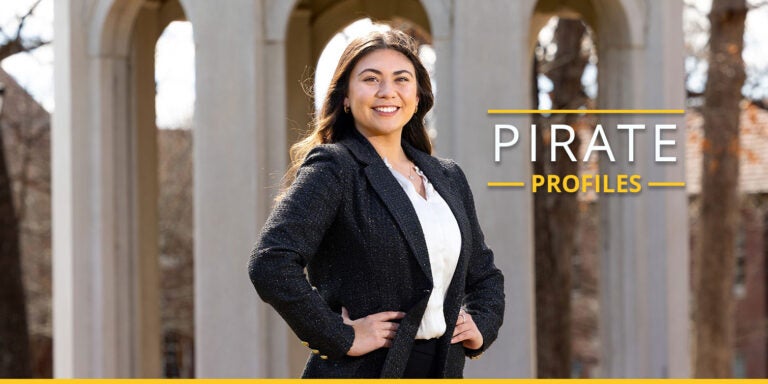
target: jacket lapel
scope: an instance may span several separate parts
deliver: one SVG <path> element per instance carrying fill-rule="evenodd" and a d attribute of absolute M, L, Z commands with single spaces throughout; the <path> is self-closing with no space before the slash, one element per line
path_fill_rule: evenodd
<path fill-rule="evenodd" d="M 463 201 L 460 195 L 460 186 L 455 186 L 451 178 L 447 175 L 448 171 L 444 166 L 439 163 L 439 160 L 425 153 L 414 148 L 406 142 L 403 142 L 403 148 L 406 153 L 426 176 L 435 189 L 445 201 L 450 208 L 456 220 L 460 230 L 461 236 L 461 251 L 452 282 L 456 280 L 456 277 L 466 269 L 467 257 L 471 231 Z"/>
<path fill-rule="evenodd" d="M 461 196 L 463 186 L 454 184 L 455 180 L 450 177 L 448 169 L 435 158 L 415 149 L 406 143 L 403 143 L 403 147 L 407 154 L 423 172 L 450 208 L 458 224 L 461 235 L 461 250 L 454 274 L 449 285 L 444 306 L 444 314 L 446 319 L 455 319 L 463 302 L 465 278 L 471 254 L 471 227 L 463 200 Z M 450 340 L 455 326 L 454 322 L 447 321 L 446 333 L 440 339 L 445 348 L 441 349 L 437 356 L 438 361 L 440 361 L 440 371 L 446 374 L 446 363 L 449 353 Z"/>
<path fill-rule="evenodd" d="M 359 161 L 365 164 L 364 172 L 373 188 L 385 205 L 397 224 L 422 270 L 432 285 L 433 282 L 428 252 L 419 220 L 411 202 L 407 195 L 373 147 L 364 137 L 356 131 L 340 141 L 344 145 L 349 149 Z"/>

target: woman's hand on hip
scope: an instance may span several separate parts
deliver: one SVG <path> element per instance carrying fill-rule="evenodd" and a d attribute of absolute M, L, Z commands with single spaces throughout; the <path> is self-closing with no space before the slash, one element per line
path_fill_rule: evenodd
<path fill-rule="evenodd" d="M 399 324 L 390 320 L 401 319 L 405 316 L 404 312 L 391 311 L 375 313 L 356 320 L 350 320 L 347 309 L 342 306 L 342 317 L 344 323 L 353 327 L 355 335 L 353 343 L 346 355 L 353 356 L 360 356 L 366 354 L 382 347 L 390 347 L 398 329 Z"/>
<path fill-rule="evenodd" d="M 461 310 L 458 317 L 451 341 L 452 344 L 461 342 L 464 347 L 470 349 L 480 349 L 483 344 L 483 337 L 473 320 L 471 315 L 463 310 Z"/>

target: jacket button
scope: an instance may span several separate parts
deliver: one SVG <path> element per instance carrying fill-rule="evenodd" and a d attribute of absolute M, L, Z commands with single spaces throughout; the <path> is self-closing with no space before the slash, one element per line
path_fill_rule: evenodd
<path fill-rule="evenodd" d="M 320 351 L 316 349 L 312 349 L 312 353 L 317 355 L 318 353 L 319 355 Z"/>
<path fill-rule="evenodd" d="M 305 341 L 301 341 L 301 343 L 304 347 L 308 347 L 309 345 L 309 343 Z"/>
<path fill-rule="evenodd" d="M 329 357 L 325 355 L 322 355 L 319 357 L 323 360 L 327 360 L 328 358 Z"/>

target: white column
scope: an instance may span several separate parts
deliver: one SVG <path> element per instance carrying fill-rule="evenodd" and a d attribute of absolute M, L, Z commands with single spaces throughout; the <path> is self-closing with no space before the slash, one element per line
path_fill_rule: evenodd
<path fill-rule="evenodd" d="M 86 10 L 94 10 L 94 1 L 72 0 L 57 3 L 55 26 L 59 43 L 55 44 L 57 63 L 55 72 L 57 111 L 54 115 L 52 149 L 53 171 L 53 263 L 54 373 L 55 377 L 126 377 L 131 375 L 130 363 L 131 359 L 130 255 L 133 244 L 128 237 L 130 220 L 126 218 L 130 185 L 127 178 L 130 141 L 128 137 L 128 68 L 126 55 L 102 55 L 87 51 L 90 24 Z"/>
<path fill-rule="evenodd" d="M 489 116 L 486 110 L 498 108 L 527 108 L 530 104 L 530 58 L 527 52 L 527 24 L 515 20 L 526 20 L 530 11 L 525 2 L 455 0 L 453 9 L 454 27 L 450 63 L 438 62 L 438 86 L 440 99 L 437 105 L 441 146 L 446 144 L 446 137 L 453 152 L 446 155 L 456 159 L 469 179 L 482 228 L 488 245 L 495 251 L 495 262 L 505 275 L 506 310 L 504 322 L 496 342 L 480 360 L 467 362 L 466 377 L 535 377 L 535 362 L 533 240 L 532 195 L 527 189 L 493 189 L 486 186 L 488 181 L 525 181 L 527 186 L 530 175 L 529 149 L 526 144 L 528 117 Z M 515 148 L 504 153 L 501 163 L 494 163 L 493 152 L 494 128 L 495 123 L 515 124 L 521 131 L 521 141 Z M 452 110 L 448 114 L 444 109 L 447 105 Z M 445 57 L 438 52 L 438 59 Z"/>
<path fill-rule="evenodd" d="M 647 234 L 643 225 L 645 215 L 643 198 L 649 193 L 643 190 L 642 195 L 599 194 L 600 214 L 601 268 L 599 278 L 600 310 L 599 328 L 601 352 L 600 361 L 601 377 L 636 377 L 641 375 L 639 368 L 646 365 L 647 356 L 642 352 L 647 349 L 647 323 L 643 317 L 647 312 Z M 633 64 L 642 49 L 619 48 L 603 45 L 598 47 L 600 57 L 598 107 L 608 109 L 629 109 L 636 105 L 637 96 L 632 84 L 639 84 Z M 644 123 L 647 116 L 620 116 L 604 115 L 599 118 L 613 147 L 617 162 L 611 163 L 601 157 L 600 172 L 607 174 L 614 180 L 617 174 L 640 174 L 645 182 L 648 163 L 645 149 L 650 144 L 644 135 L 635 135 L 635 164 L 628 164 L 628 147 L 625 135 L 618 135 L 616 128 L 618 123 Z"/>
<path fill-rule="evenodd" d="M 271 374 L 270 369 L 281 356 L 274 356 L 269 349 L 266 306 L 261 305 L 248 278 L 247 265 L 250 252 L 268 207 L 267 179 L 263 170 L 268 160 L 265 120 L 266 92 L 264 73 L 265 62 L 261 2 L 253 0 L 233 0 L 224 2 L 188 1 L 182 2 L 195 29 L 196 59 L 196 100 L 194 121 L 195 283 L 195 352 L 197 377 L 263 377 Z"/>
<path fill-rule="evenodd" d="M 92 296 L 88 286 L 80 283 L 89 279 L 93 266 L 91 258 L 93 246 L 89 234 L 92 225 L 90 164 L 92 164 L 89 135 L 89 115 L 85 113 L 89 101 L 87 85 L 90 79 L 84 68 L 88 68 L 88 61 L 85 52 L 85 21 L 78 18 L 81 14 L 79 10 L 84 7 L 83 1 L 66 0 L 53 3 L 56 16 L 54 23 L 57 40 L 54 49 L 56 59 L 55 72 L 55 97 L 57 109 L 52 122 L 52 200 L 53 307 L 54 365 L 54 376 L 62 378 L 89 376 L 94 356 L 92 349 L 92 330 L 95 324 L 92 314 Z"/>
<path fill-rule="evenodd" d="M 616 143 L 617 162 L 613 165 L 601 164 L 603 173 L 640 173 L 644 184 L 642 193 L 631 195 L 601 195 L 602 240 L 603 244 L 600 281 L 601 303 L 601 359 L 602 377 L 687 377 L 690 373 L 688 299 L 689 295 L 687 199 L 684 189 L 655 189 L 647 187 L 647 181 L 684 181 L 683 161 L 685 137 L 685 124 L 682 116 L 665 117 L 648 115 L 601 117 L 612 144 Z M 677 15 L 682 12 L 680 2 L 649 4 L 645 28 L 649 34 L 640 44 L 600 46 L 600 108 L 617 109 L 684 109 L 682 53 L 682 33 Z M 677 163 L 656 163 L 654 151 L 654 124 L 677 124 L 677 132 L 666 132 L 664 139 L 676 139 L 678 146 L 665 150 L 665 155 L 678 157 Z M 646 124 L 646 130 L 635 137 L 635 163 L 628 165 L 626 135 L 615 135 L 615 127 L 618 122 Z M 619 35 L 615 31 L 605 30 L 600 33 Z"/>
<path fill-rule="evenodd" d="M 158 251 L 158 211 L 157 128 L 155 122 L 155 51 L 156 43 L 162 31 L 159 17 L 160 3 L 146 3 L 137 16 L 133 29 L 131 60 L 131 120 L 130 139 L 132 156 L 127 165 L 133 170 L 130 176 L 133 194 L 129 205 L 133 207 L 132 218 L 131 239 L 136 246 L 132 255 L 130 291 L 132 347 L 130 360 L 132 376 L 145 377 L 160 377 L 162 373 L 162 337 L 160 307 L 160 285 Z"/>
<path fill-rule="evenodd" d="M 54 357 L 54 373 L 56 377 L 117 377 L 156 376 L 160 375 L 159 316 L 157 305 L 156 254 L 151 251 L 157 245 L 153 205 L 157 193 L 149 193 L 157 187 L 151 177 L 142 177 L 154 168 L 154 153 L 151 144 L 154 138 L 154 92 L 152 70 L 154 47 L 153 32 L 142 28 L 134 42 L 136 50 L 135 63 L 138 74 L 130 70 L 128 49 L 132 26 L 143 3 L 70 0 L 56 3 L 56 98 L 58 106 L 54 118 L 52 151 L 53 165 L 53 265 Z M 138 80 L 142 74 L 148 76 L 150 87 Z M 152 18 L 153 8 L 144 9 L 144 17 Z M 149 132 L 139 133 L 136 126 L 150 127 Z M 141 158 L 136 150 L 148 151 Z"/>
<path fill-rule="evenodd" d="M 688 201 L 685 188 L 671 189 L 657 189 L 649 191 L 648 255 L 649 259 L 649 316 L 651 325 L 648 349 L 649 361 L 648 371 L 641 373 L 643 377 L 690 377 L 689 307 L 690 287 L 689 259 Z M 684 47 L 682 26 L 679 19 L 683 6 L 681 1 L 654 3 L 649 13 L 651 27 L 649 31 L 648 47 L 643 58 L 644 78 L 657 79 L 651 83 L 655 86 L 645 88 L 644 104 L 656 108 L 685 109 L 685 92 L 682 82 L 685 76 L 683 62 Z M 678 130 L 664 133 L 664 139 L 674 139 L 677 145 L 664 150 L 664 156 L 677 156 L 677 163 L 654 163 L 647 173 L 649 181 L 685 181 L 685 160 L 686 129 L 684 115 L 655 117 L 653 123 L 676 124 Z M 649 160 L 655 160 L 654 145 L 647 145 Z"/>

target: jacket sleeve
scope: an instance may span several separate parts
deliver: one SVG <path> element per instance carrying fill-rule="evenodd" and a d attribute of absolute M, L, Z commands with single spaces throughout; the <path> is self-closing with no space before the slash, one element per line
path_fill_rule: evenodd
<path fill-rule="evenodd" d="M 471 315 L 483 337 L 483 344 L 480 349 L 474 350 L 465 348 L 465 355 L 471 358 L 475 358 L 482 354 L 496 339 L 503 320 L 505 307 L 504 278 L 500 270 L 495 266 L 493 251 L 486 246 L 484 239 L 484 235 L 480 227 L 471 190 L 463 172 L 456 164 L 455 166 L 462 182 L 464 201 L 472 233 L 473 247 L 469 262 L 466 280 L 464 304 L 465 311 Z"/>
<path fill-rule="evenodd" d="M 346 355 L 354 340 L 354 330 L 351 326 L 344 324 L 340 315 L 332 311 L 316 290 L 309 284 L 303 270 L 314 255 L 326 231 L 334 220 L 341 202 L 343 169 L 338 163 L 339 155 L 333 152 L 340 150 L 329 146 L 318 146 L 309 153 L 298 172 L 295 180 L 283 198 L 277 203 L 269 217 L 252 252 L 248 267 L 250 278 L 260 297 L 275 308 L 297 335 L 314 352 L 336 360 Z"/>

